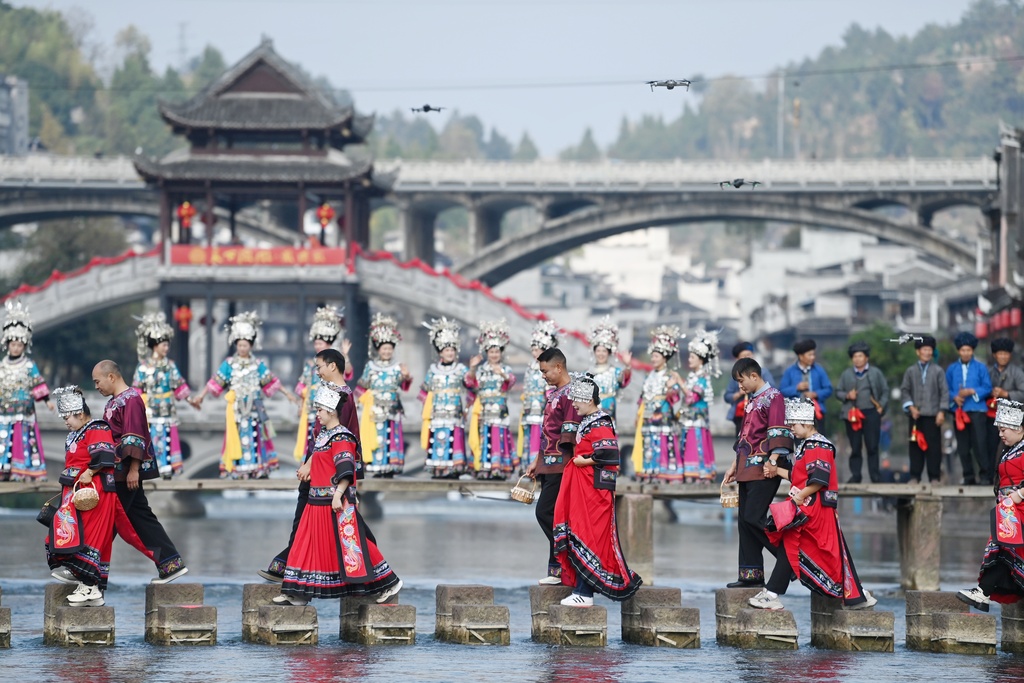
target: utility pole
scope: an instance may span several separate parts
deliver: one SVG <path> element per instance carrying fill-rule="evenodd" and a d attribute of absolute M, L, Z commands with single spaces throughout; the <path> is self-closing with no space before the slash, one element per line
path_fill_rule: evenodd
<path fill-rule="evenodd" d="M 778 101 L 777 124 L 777 158 L 784 158 L 784 130 L 785 108 L 785 100 L 784 96 L 785 90 L 785 71 L 780 71 L 777 82 L 777 97 Z"/>

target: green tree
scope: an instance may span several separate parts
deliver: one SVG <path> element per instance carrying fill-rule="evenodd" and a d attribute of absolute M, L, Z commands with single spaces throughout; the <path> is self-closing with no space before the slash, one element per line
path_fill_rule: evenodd
<path fill-rule="evenodd" d="M 100 312 L 36 336 L 34 340 L 34 354 L 46 377 L 56 383 L 89 383 L 92 364 L 107 357 L 129 365 L 134 358 L 134 312 L 141 310 L 141 305 L 134 305 Z M 116 219 L 75 219 L 68 221 L 53 221 L 42 224 L 25 242 L 25 260 L 15 277 L 18 282 L 35 285 L 41 284 L 55 272 L 69 272 L 86 265 L 93 257 L 119 255 L 128 248 L 124 229 Z"/>
<path fill-rule="evenodd" d="M 528 133 L 524 132 L 519 142 L 513 155 L 514 161 L 533 161 L 539 158 L 539 152 L 536 146 L 530 137 Z"/>
<path fill-rule="evenodd" d="M 577 146 L 569 148 L 560 153 L 559 158 L 564 161 L 596 161 L 602 159 L 602 154 L 594 139 L 591 128 L 588 127 L 585 131 L 581 140 Z"/>

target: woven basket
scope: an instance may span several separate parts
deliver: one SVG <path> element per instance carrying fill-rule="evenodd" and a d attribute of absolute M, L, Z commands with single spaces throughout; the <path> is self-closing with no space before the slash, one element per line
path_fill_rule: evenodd
<path fill-rule="evenodd" d="M 531 478 L 531 484 L 529 488 L 523 487 L 523 480 L 529 478 L 524 474 L 518 481 L 515 486 L 511 489 L 510 496 L 513 500 L 529 505 L 535 501 L 536 495 L 535 491 L 536 487 L 536 481 Z"/>
<path fill-rule="evenodd" d="M 85 485 L 80 488 L 80 483 L 75 482 L 74 491 L 72 498 L 72 503 L 77 510 L 82 511 L 88 511 L 96 508 L 99 503 L 99 495 L 94 484 Z"/>
<path fill-rule="evenodd" d="M 723 481 L 720 491 L 720 503 L 723 508 L 735 508 L 739 506 L 739 497 L 738 488 L 730 484 L 727 491 L 726 489 L 726 485 Z"/>

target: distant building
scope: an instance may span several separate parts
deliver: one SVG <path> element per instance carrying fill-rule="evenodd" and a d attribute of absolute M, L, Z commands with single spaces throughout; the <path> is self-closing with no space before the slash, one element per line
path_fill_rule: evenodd
<path fill-rule="evenodd" d="M 9 155 L 23 155 L 28 152 L 29 142 L 29 93 L 27 81 L 13 76 L 0 77 L 0 154 Z"/>

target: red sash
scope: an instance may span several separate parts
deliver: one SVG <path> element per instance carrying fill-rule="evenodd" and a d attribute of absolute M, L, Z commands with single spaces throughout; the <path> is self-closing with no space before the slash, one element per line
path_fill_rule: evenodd
<path fill-rule="evenodd" d="M 928 447 L 928 444 L 923 433 L 914 426 L 912 429 L 911 441 L 916 443 L 918 447 L 921 451 L 927 451 Z"/>
<path fill-rule="evenodd" d="M 971 419 L 965 410 L 961 406 L 955 410 L 955 422 L 957 431 L 963 431 L 966 429 L 966 425 L 970 423 Z"/>
<path fill-rule="evenodd" d="M 341 511 L 335 513 L 335 529 L 338 545 L 340 568 L 346 583 L 366 583 L 373 580 L 372 566 L 370 566 L 369 551 L 364 530 L 356 510 L 354 487 L 350 487 L 343 499 L 344 505 Z"/>
<path fill-rule="evenodd" d="M 748 398 L 745 394 L 743 398 L 735 404 L 735 412 L 734 414 L 736 418 L 740 418 L 745 416 L 746 412 L 746 407 Z"/>
<path fill-rule="evenodd" d="M 813 399 L 815 414 L 815 420 L 822 420 L 824 415 L 821 409 L 820 404 L 817 399 Z"/>
<path fill-rule="evenodd" d="M 65 488 L 60 505 L 51 522 L 50 545 L 50 552 L 54 554 L 73 554 L 81 550 L 84 544 L 80 512 L 72 505 L 73 489 Z"/>

